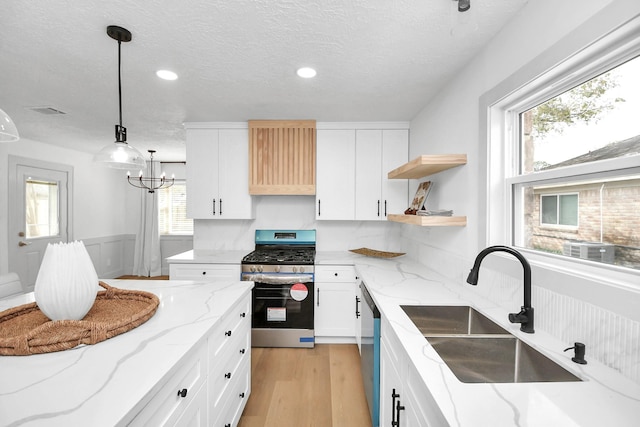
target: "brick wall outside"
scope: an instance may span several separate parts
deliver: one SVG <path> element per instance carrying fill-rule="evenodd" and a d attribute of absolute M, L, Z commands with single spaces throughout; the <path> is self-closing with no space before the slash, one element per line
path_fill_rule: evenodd
<path fill-rule="evenodd" d="M 529 222 L 526 227 L 529 232 L 529 247 L 556 253 L 563 253 L 563 244 L 567 241 L 602 242 L 616 245 L 615 252 L 615 264 L 640 268 L 640 179 L 616 182 L 607 182 L 602 190 L 602 209 L 601 205 L 601 183 L 568 187 L 546 188 L 533 191 L 528 205 L 532 210 L 528 218 Z M 579 195 L 578 228 L 557 227 L 540 224 L 540 194 L 576 193 Z M 602 241 L 601 238 L 601 221 L 602 223 Z"/>

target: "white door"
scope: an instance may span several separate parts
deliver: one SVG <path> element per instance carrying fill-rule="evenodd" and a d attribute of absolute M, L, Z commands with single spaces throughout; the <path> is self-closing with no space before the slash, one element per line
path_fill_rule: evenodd
<path fill-rule="evenodd" d="M 8 256 L 9 270 L 17 273 L 25 290 L 32 291 L 46 247 L 50 243 L 69 242 L 69 206 L 72 192 L 68 189 L 72 182 L 72 167 L 11 156 L 9 162 L 9 249 Z"/>
<path fill-rule="evenodd" d="M 252 207 L 252 197 L 249 193 L 249 144 L 248 129 L 219 129 L 219 160 L 218 164 L 219 186 L 219 213 L 218 218 L 225 219 L 251 219 L 255 216 Z"/>

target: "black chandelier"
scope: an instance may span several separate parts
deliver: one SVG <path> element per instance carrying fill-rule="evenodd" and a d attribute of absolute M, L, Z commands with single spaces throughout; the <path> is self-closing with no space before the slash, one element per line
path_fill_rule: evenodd
<path fill-rule="evenodd" d="M 134 187 L 147 189 L 149 193 L 154 193 L 156 190 L 171 187 L 175 181 L 174 175 L 168 180 L 163 172 L 160 177 L 155 177 L 154 172 L 154 167 L 153 156 L 156 151 L 154 150 L 147 150 L 150 154 L 150 177 L 144 177 L 141 169 L 138 178 L 133 178 L 130 176 L 130 172 L 127 172 L 127 179 L 130 185 L 134 186 Z"/>

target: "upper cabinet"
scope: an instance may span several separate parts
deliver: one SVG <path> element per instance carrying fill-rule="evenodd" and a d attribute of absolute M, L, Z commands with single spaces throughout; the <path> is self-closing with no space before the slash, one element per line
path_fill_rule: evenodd
<path fill-rule="evenodd" d="M 316 195 L 316 120 L 250 120 L 249 125 L 249 194 L 254 195 Z"/>
<path fill-rule="evenodd" d="M 447 154 L 445 155 L 422 155 L 388 173 L 388 179 L 418 179 L 441 172 L 448 169 L 463 165 L 467 163 L 467 158 L 466 154 Z M 388 214 L 388 220 L 398 222 L 423 226 L 466 226 L 466 216 L 431 216 Z"/>
<path fill-rule="evenodd" d="M 397 129 L 402 126 L 395 124 L 389 129 L 375 128 L 375 123 L 367 124 L 367 128 L 356 128 L 358 123 L 349 128 L 349 123 L 344 123 L 341 129 L 326 129 L 322 128 L 318 130 L 317 165 L 316 220 L 364 220 L 383 221 L 387 219 L 388 212 L 404 211 L 408 201 L 408 181 L 390 181 L 385 174 L 390 168 L 406 162 L 408 157 L 408 129 Z M 379 127 L 390 127 L 386 124 Z"/>
<path fill-rule="evenodd" d="M 248 130 L 244 128 L 225 129 L 221 128 L 214 128 L 205 124 L 201 126 L 194 124 L 185 124 L 186 130 L 186 137 L 187 217 L 197 219 L 254 219 L 254 211 L 251 197 L 248 192 Z"/>

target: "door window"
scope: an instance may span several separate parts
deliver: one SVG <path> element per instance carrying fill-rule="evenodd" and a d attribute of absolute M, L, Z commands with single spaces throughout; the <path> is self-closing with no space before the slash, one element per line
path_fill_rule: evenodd
<path fill-rule="evenodd" d="M 58 236 L 60 228 L 59 219 L 59 185 L 57 181 L 52 181 L 33 179 L 30 176 L 25 183 L 25 226 L 27 239 L 34 238 Z"/>

